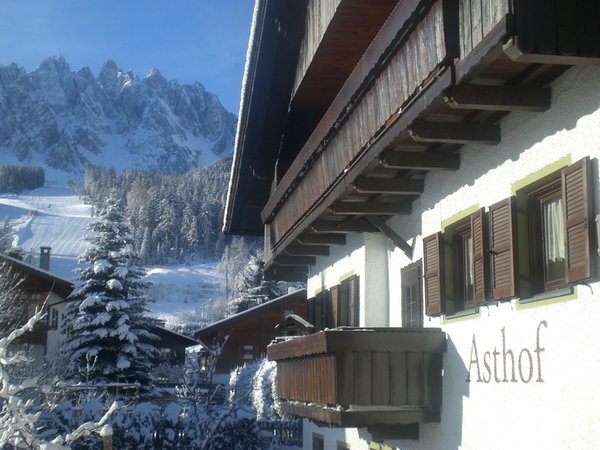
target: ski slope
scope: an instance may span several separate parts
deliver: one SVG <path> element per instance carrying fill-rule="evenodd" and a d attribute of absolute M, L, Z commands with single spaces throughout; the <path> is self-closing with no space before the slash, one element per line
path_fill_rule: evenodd
<path fill-rule="evenodd" d="M 78 266 L 77 258 L 89 245 L 84 237 L 90 232 L 85 229 L 93 220 L 91 205 L 87 205 L 69 188 L 50 187 L 42 188 L 23 194 L 8 194 L 0 195 L 0 220 L 10 219 L 16 231 L 12 246 L 21 247 L 27 255 L 35 256 L 32 264 L 37 265 L 39 261 L 39 250 L 42 245 L 51 247 L 50 271 L 60 277 L 77 283 L 75 270 Z M 207 262 L 148 268 L 146 279 L 152 284 L 148 290 L 149 306 L 152 316 L 165 320 L 168 325 L 193 324 L 213 319 L 213 311 L 222 301 L 220 290 L 221 277 L 216 268 L 216 262 Z"/>
<path fill-rule="evenodd" d="M 93 220 L 91 216 L 92 209 L 90 205 L 85 205 L 74 193 L 71 188 L 41 188 L 22 195 L 5 194 L 0 196 L 0 219 L 10 218 L 17 231 L 13 246 L 21 247 L 24 252 L 38 256 L 40 246 L 51 246 L 51 262 L 50 271 L 63 278 L 70 279 L 74 278 L 73 270 L 78 267 L 77 258 L 87 247 L 88 243 L 84 239 L 87 232 L 85 228 Z"/>

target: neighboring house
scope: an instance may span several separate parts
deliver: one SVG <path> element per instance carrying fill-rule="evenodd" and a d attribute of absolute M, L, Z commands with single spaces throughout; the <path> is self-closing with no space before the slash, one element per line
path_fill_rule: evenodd
<path fill-rule="evenodd" d="M 195 333 L 193 336 L 209 348 L 222 345 L 222 349 L 216 363 L 213 381 L 219 383 L 227 383 L 231 370 L 266 353 L 266 347 L 274 338 L 286 334 L 275 329 L 285 317 L 294 314 L 302 318 L 306 318 L 307 311 L 306 298 L 306 290 L 301 289 L 261 304 L 247 310 L 208 325 Z"/>
<path fill-rule="evenodd" d="M 19 341 L 19 345 L 27 346 L 27 351 L 40 361 L 54 359 L 64 339 L 64 334 L 61 332 L 69 296 L 74 288 L 73 283 L 57 276 L 44 269 L 35 266 L 20 260 L 21 252 L 12 252 L 13 256 L 0 253 L 0 263 L 4 262 L 10 265 L 14 271 L 17 280 L 21 280 L 22 300 L 24 304 L 22 321 L 23 325 L 40 308 L 45 307 L 45 318 L 30 332 L 24 335 Z M 161 339 L 158 347 L 160 351 L 160 361 L 172 364 L 183 364 L 185 360 L 185 348 L 199 344 L 194 339 L 178 334 L 161 326 L 155 325 L 151 331 Z M 40 265 L 49 269 L 50 259 L 50 247 L 42 247 L 40 255 Z"/>
<path fill-rule="evenodd" d="M 264 234 L 267 277 L 306 281 L 310 322 L 322 331 L 269 346 L 267 355 L 278 363 L 278 389 L 286 411 L 304 419 L 304 446 L 310 449 L 418 449 L 595 448 L 600 440 L 598 330 L 594 319 L 600 315 L 596 216 L 600 210 L 598 159 L 600 155 L 600 29 L 599 2 L 474 0 L 409 0 L 366 2 L 347 0 L 257 0 L 249 49 L 224 229 L 229 234 Z"/>
<path fill-rule="evenodd" d="M 28 346 L 30 353 L 41 360 L 50 358 L 55 355 L 62 340 L 61 329 L 68 298 L 73 289 L 73 284 L 69 281 L 59 277 L 42 268 L 27 263 L 19 259 L 20 253 L 16 252 L 11 256 L 0 253 L 0 263 L 6 263 L 11 267 L 17 280 L 22 280 L 20 286 L 22 291 L 23 315 L 21 322 L 23 324 L 37 312 L 40 308 L 45 307 L 45 318 L 33 330 L 22 337 L 19 342 Z M 46 268 L 49 261 L 49 247 L 42 247 L 40 262 Z"/>

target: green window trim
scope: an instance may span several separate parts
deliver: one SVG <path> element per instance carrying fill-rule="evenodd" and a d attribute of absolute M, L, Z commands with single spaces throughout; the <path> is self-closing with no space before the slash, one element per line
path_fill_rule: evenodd
<path fill-rule="evenodd" d="M 459 212 L 451 216 L 446 219 L 442 220 L 441 225 L 441 230 L 443 234 L 447 228 L 451 228 L 459 222 L 464 220 L 476 212 L 480 209 L 480 204 L 474 204 Z"/>
<path fill-rule="evenodd" d="M 517 195 L 518 191 L 525 189 L 530 190 L 532 186 L 533 186 L 541 180 L 559 171 L 568 166 L 572 163 L 572 156 L 569 154 L 556 161 L 538 170 L 511 184 L 511 192 L 513 196 Z"/>
<path fill-rule="evenodd" d="M 571 288 L 564 289 L 554 292 L 545 293 L 528 298 L 520 299 L 522 298 L 517 299 L 516 306 L 517 311 L 530 309 L 552 305 L 566 302 L 576 300 L 578 299 L 578 286 L 574 286 Z"/>

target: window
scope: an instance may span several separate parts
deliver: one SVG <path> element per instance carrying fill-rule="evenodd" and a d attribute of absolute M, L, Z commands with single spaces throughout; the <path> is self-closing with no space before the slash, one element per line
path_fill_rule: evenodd
<path fill-rule="evenodd" d="M 52 329 L 58 329 L 59 315 L 58 309 L 52 308 L 50 310 L 50 325 Z"/>
<path fill-rule="evenodd" d="M 451 314 L 490 300 L 501 300 L 518 296 L 525 298 L 562 289 L 593 276 L 592 235 L 591 166 L 588 156 L 574 164 L 556 172 L 542 176 L 516 191 L 516 195 L 489 206 L 487 214 L 482 209 L 468 218 L 449 227 L 444 231 L 424 238 L 423 243 L 426 314 L 430 315 Z"/>
<path fill-rule="evenodd" d="M 564 227 L 563 206 L 560 177 L 542 188 L 535 190 L 529 194 L 528 203 L 530 262 L 530 269 L 533 293 L 540 292 L 546 292 L 567 286 L 565 280 L 566 269 L 565 262 Z"/>
<path fill-rule="evenodd" d="M 243 345 L 242 352 L 242 357 L 244 362 L 249 362 L 253 360 L 254 358 L 254 346 L 252 345 Z"/>
<path fill-rule="evenodd" d="M 422 306 L 421 279 L 422 264 L 420 260 L 417 262 L 409 265 L 401 269 L 401 292 L 402 322 L 402 327 L 417 328 L 421 328 L 423 325 Z"/>
<path fill-rule="evenodd" d="M 308 299 L 308 321 L 312 323 L 317 331 L 327 328 L 333 328 L 343 326 L 359 326 L 359 280 L 358 276 L 352 276 L 345 279 L 338 285 L 334 286 L 330 289 L 319 292 L 314 298 Z"/>
<path fill-rule="evenodd" d="M 317 433 L 313 433 L 312 438 L 312 450 L 323 450 L 325 449 L 324 444 L 324 439 L 323 435 Z"/>
<path fill-rule="evenodd" d="M 593 276 L 592 242 L 594 237 L 592 233 L 591 168 L 589 158 L 585 158 L 568 167 L 543 177 L 516 192 L 518 219 L 517 240 L 522 244 L 516 247 L 516 253 L 521 263 L 518 272 L 519 291 L 521 298 L 531 298 L 539 295 L 563 290 L 573 284 Z"/>

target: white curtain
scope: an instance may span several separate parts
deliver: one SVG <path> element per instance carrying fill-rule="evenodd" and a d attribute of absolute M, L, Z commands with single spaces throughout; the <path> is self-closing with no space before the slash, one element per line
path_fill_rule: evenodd
<path fill-rule="evenodd" d="M 562 207 L 562 200 L 560 197 L 543 204 L 544 214 L 545 252 L 547 260 L 551 262 L 563 262 L 565 257 L 564 236 L 564 229 Z"/>

